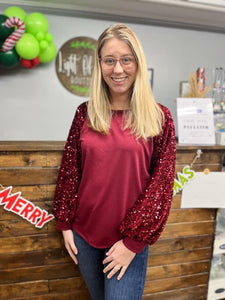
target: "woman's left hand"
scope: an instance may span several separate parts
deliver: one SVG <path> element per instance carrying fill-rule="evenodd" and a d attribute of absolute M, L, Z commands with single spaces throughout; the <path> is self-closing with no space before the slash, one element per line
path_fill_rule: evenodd
<path fill-rule="evenodd" d="M 119 270 L 120 272 L 117 278 L 119 280 L 122 278 L 126 271 L 129 265 L 135 256 L 137 254 L 130 250 L 124 245 L 122 240 L 120 240 L 113 245 L 106 254 L 108 256 L 104 259 L 103 264 L 109 263 L 106 266 L 103 271 L 105 273 L 109 271 L 110 271 L 106 278 L 110 279 L 113 275 L 114 276 Z"/>

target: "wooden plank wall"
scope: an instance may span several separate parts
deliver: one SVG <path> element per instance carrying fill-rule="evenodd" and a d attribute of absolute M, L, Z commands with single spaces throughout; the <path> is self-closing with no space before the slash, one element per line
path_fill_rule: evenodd
<path fill-rule="evenodd" d="M 54 219 L 39 229 L 25 220 L 0 206 L 0 299 L 19 300 L 65 300 L 69 299 L 82 300 L 89 299 L 87 289 L 78 269 L 68 255 L 64 247 L 61 234 L 56 229 L 56 223 Z M 150 248 L 146 281 L 143 300 L 183 300 L 206 299 L 211 256 L 212 252 L 216 211 L 215 209 L 180 209 L 181 195 L 177 194 L 174 198 L 171 213 L 166 227 L 159 241 Z M 50 213 L 54 193 L 58 170 L 62 156 L 63 142 L 0 142 L 0 184 L 5 187 L 13 186 L 12 193 L 20 191 L 21 196 Z M 202 147 L 203 154 L 192 167 L 196 171 L 202 171 L 206 167 L 213 171 L 220 171 L 224 147 Z M 181 171 L 184 165 L 191 164 L 196 154 L 197 147 L 177 147 L 176 171 Z"/>

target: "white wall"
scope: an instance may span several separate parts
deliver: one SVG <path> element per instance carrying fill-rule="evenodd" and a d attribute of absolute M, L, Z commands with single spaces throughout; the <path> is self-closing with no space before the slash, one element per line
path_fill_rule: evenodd
<path fill-rule="evenodd" d="M 54 61 L 48 64 L 42 64 L 32 70 L 27 69 L 20 67 L 7 70 L 0 67 L 0 107 L 1 111 L 0 124 L 0 140 L 65 140 L 75 112 L 76 107 L 86 99 L 72 94 L 64 88 L 58 79 L 56 74 Z M 171 111 L 174 117 L 176 124 L 176 105 L 175 100 L 179 95 L 179 87 L 180 81 L 188 80 L 190 72 L 195 71 L 199 66 L 209 68 L 217 66 L 224 66 L 225 46 L 225 38 L 224 34 L 212 33 L 135 24 L 128 24 L 135 31 L 141 42 L 145 51 L 148 64 L 148 67 L 154 68 L 154 86 L 153 91 L 157 100 L 168 107 Z M 88 36 L 97 39 L 101 32 L 114 22 L 99 20 L 60 16 L 45 15 L 49 23 L 49 31 L 53 36 L 55 44 L 58 49 L 68 40 L 77 36 Z M 0 15 L 4 12 L 0 10 Z"/>

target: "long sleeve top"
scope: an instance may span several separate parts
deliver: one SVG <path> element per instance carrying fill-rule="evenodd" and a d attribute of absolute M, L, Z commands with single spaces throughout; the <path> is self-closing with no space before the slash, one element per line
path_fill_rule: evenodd
<path fill-rule="evenodd" d="M 108 152 L 105 144 L 110 148 L 114 147 L 115 140 L 122 134 L 117 123 L 121 116 L 116 117 L 112 124 L 111 140 L 97 139 L 99 134 L 87 127 L 87 106 L 84 102 L 77 110 L 69 134 L 64 151 L 56 189 L 53 212 L 58 220 L 58 229 L 63 230 L 73 228 L 92 245 L 100 248 L 110 246 L 122 237 L 125 245 L 134 252 L 138 253 L 148 244 L 153 244 L 159 237 L 165 225 L 170 210 L 174 176 L 175 154 L 175 142 L 173 120 L 167 108 L 161 106 L 165 116 L 165 121 L 161 134 L 140 145 L 137 153 L 134 152 L 132 160 L 136 161 L 135 155 L 143 157 L 138 162 L 134 174 L 140 173 L 136 176 L 128 176 L 127 166 L 132 165 L 126 155 L 120 151 L 121 155 L 117 155 L 117 172 L 121 173 L 119 166 L 125 172 L 123 176 L 113 180 L 113 189 L 106 193 L 110 186 L 111 177 L 107 182 L 105 173 L 100 171 L 105 181 L 97 173 L 102 169 L 100 163 L 102 154 L 108 159 L 107 155 L 103 154 Z M 130 152 L 136 151 L 137 142 L 131 142 L 128 134 L 120 138 L 132 148 Z M 85 139 L 90 139 L 90 135 L 92 141 L 90 153 L 85 150 Z M 102 188 L 97 189 L 95 183 L 99 177 Z M 98 156 L 94 153 L 95 143 L 97 143 Z M 88 174 L 94 178 L 88 184 Z M 92 162 L 87 158 L 92 156 L 96 160 Z M 123 185 L 123 189 L 119 188 L 120 180 Z M 122 148 L 121 143 L 115 146 Z M 95 167 L 96 163 L 98 167 L 94 174 Z M 114 176 L 116 171 L 111 171 Z M 111 164 L 113 166 L 113 156 Z M 110 172 L 110 167 L 106 171 Z"/>

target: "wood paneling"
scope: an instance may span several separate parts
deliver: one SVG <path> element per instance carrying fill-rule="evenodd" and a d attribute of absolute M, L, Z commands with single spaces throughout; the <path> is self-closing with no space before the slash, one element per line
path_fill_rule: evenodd
<path fill-rule="evenodd" d="M 56 182 L 57 178 L 58 170 L 57 168 L 43 167 L 44 168 L 39 167 L 35 167 L 27 168 L 23 167 L 21 168 L 3 168 L 2 167 L 0 176 L 1 184 L 4 186 L 10 186 L 8 185 L 14 186 L 23 184 L 24 185 L 31 185 L 38 184 L 36 185 L 47 184 L 53 184 Z"/>
<path fill-rule="evenodd" d="M 185 288 L 191 286 L 195 286 L 197 282 L 199 284 L 203 284 L 208 281 L 208 274 L 206 273 L 202 273 L 198 274 L 183 276 L 167 278 L 159 279 L 161 280 L 156 280 L 146 281 L 144 292 L 144 293 L 148 294 L 152 293 L 161 292 L 167 290 L 171 290 Z"/>
<path fill-rule="evenodd" d="M 56 230 L 56 221 L 52 220 L 39 229 L 17 215 L 0 207 L 0 299 L 19 300 L 69 300 L 73 299 L 86 300 L 90 299 L 84 282 L 77 266 L 73 263 L 65 249 L 61 233 Z M 183 300 L 206 299 L 213 243 L 216 212 L 216 209 L 180 209 L 181 193 L 178 193 L 173 199 L 171 212 L 166 227 L 158 242 L 150 247 L 147 272 L 143 300 Z M 0 142 L 0 184 L 6 187 L 13 186 L 12 193 L 21 192 L 21 196 L 34 204 L 50 213 L 56 184 L 58 170 L 61 160 L 64 142 Z M 206 167 L 213 171 L 220 171 L 224 147 L 219 146 L 209 147 L 181 146 L 177 145 L 176 170 L 180 172 L 185 165 L 190 165 L 195 158 L 197 149 L 201 148 L 203 153 L 195 162 L 191 169 L 202 172 Z"/>
<path fill-rule="evenodd" d="M 202 261 L 184 263 L 167 265 L 151 267 L 149 267 L 147 271 L 146 280 L 150 281 L 151 280 L 156 280 L 165 278 L 178 277 L 178 276 L 191 275 L 197 273 L 209 272 L 209 267 L 210 267 L 208 262 L 206 259 L 205 263 Z"/>
<path fill-rule="evenodd" d="M 171 290 L 169 290 L 157 293 L 146 294 L 143 296 L 143 300 L 173 300 L 177 299 L 182 300 L 193 300 L 206 299 L 207 289 L 207 285 L 199 285 L 195 286 L 186 288 Z"/>

